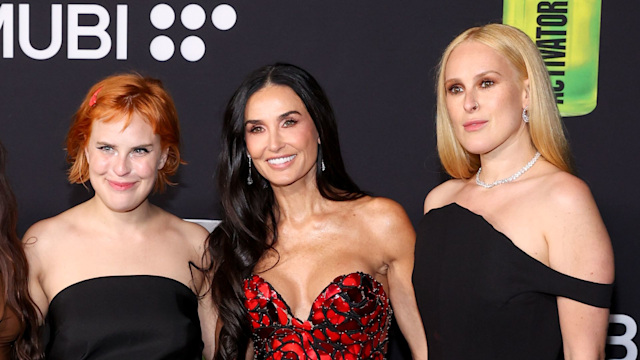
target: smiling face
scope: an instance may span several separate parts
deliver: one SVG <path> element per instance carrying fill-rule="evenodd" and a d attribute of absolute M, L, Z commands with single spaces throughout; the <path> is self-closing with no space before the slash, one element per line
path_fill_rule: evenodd
<path fill-rule="evenodd" d="M 501 147 L 507 147 L 520 139 L 529 139 L 528 129 L 521 117 L 523 109 L 528 103 L 527 80 L 520 77 L 515 67 L 504 57 L 488 46 L 472 40 L 468 40 L 459 44 L 451 53 L 446 65 L 444 74 L 445 78 L 446 105 L 456 138 L 467 151 L 474 154 L 484 154 Z"/>
<path fill-rule="evenodd" d="M 315 183 L 315 170 L 318 152 L 319 136 L 313 121 L 300 97 L 290 87 L 277 85 L 268 85 L 253 94 L 247 102 L 245 110 L 245 140 L 248 152 L 252 158 L 255 169 L 274 186 L 287 186 L 302 180 L 306 183 Z"/>
<path fill-rule="evenodd" d="M 124 118 L 107 122 L 103 121 L 94 121 L 87 147 L 85 149 L 87 161 L 89 165 L 89 179 L 98 199 L 108 208 L 117 212 L 127 212 L 135 209 L 146 200 L 156 181 L 157 171 L 163 167 L 167 158 L 167 149 L 162 150 L 160 136 L 154 133 L 150 125 L 135 112 L 128 126 L 124 127 L 126 122 Z"/>

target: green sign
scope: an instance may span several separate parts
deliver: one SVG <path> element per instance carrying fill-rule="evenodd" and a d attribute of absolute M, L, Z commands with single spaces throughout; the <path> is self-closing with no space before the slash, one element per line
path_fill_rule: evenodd
<path fill-rule="evenodd" d="M 534 0 L 503 0 L 503 23 L 511 25 L 524 31 L 534 41 L 541 53 L 550 75 L 558 106 L 562 116 L 576 116 L 588 114 L 595 109 L 597 102 L 597 89 L 600 25 L 601 0 L 544 1 Z"/>

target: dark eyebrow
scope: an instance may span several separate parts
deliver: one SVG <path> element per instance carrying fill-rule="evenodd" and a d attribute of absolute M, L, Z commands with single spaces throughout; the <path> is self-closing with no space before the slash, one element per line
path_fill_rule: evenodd
<path fill-rule="evenodd" d="M 293 110 L 282 114 L 278 117 L 283 118 L 284 118 L 292 114 L 296 114 L 301 115 L 301 113 L 295 110 Z"/>
<path fill-rule="evenodd" d="M 294 114 L 301 115 L 301 113 L 299 111 L 295 110 L 290 110 L 292 111 L 288 111 L 278 116 L 281 119 L 288 117 L 290 115 Z M 262 123 L 262 120 L 245 120 L 244 125 L 250 124 L 254 125 Z"/>

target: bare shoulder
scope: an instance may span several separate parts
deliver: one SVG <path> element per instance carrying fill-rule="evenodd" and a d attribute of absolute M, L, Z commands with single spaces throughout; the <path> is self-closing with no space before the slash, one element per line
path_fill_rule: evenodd
<path fill-rule="evenodd" d="M 28 229 L 23 237 L 23 243 L 27 252 L 40 251 L 45 252 L 55 245 L 57 239 L 62 236 L 66 236 L 73 232 L 78 226 L 82 211 L 76 206 L 57 215 L 37 222 Z"/>
<path fill-rule="evenodd" d="M 186 221 L 170 213 L 160 209 L 157 209 L 160 211 L 160 215 L 157 220 L 160 224 L 160 232 L 163 234 L 173 234 L 173 238 L 178 241 L 177 245 L 181 247 L 185 244 L 189 244 L 192 251 L 190 256 L 192 261 L 201 261 L 206 250 L 206 241 L 209 234 L 205 228 L 198 224 Z"/>
<path fill-rule="evenodd" d="M 389 227 L 399 226 L 410 224 L 409 219 L 403 207 L 395 201 L 384 197 L 366 197 L 362 204 L 361 210 L 369 221 L 374 221 L 382 226 Z"/>
<path fill-rule="evenodd" d="M 29 265 L 30 273 L 36 277 L 40 276 L 43 272 L 50 268 L 60 259 L 60 255 L 68 253 L 69 247 L 71 242 L 67 241 L 77 233 L 78 229 L 81 226 L 82 212 L 77 206 L 55 216 L 39 221 L 32 225 L 25 233 L 22 240 L 25 252 Z"/>
<path fill-rule="evenodd" d="M 198 247 L 202 244 L 209 234 L 207 230 L 199 224 L 187 221 L 184 220 L 164 210 L 161 210 L 161 215 L 159 219 L 166 231 L 176 232 L 180 237 L 187 240 Z"/>
<path fill-rule="evenodd" d="M 546 194 L 544 201 L 548 208 L 553 211 L 565 212 L 586 211 L 598 211 L 591 192 L 588 186 L 584 181 L 573 175 L 563 171 L 559 171 L 547 175 L 542 179 L 544 184 L 543 190 L 540 194 Z"/>
<path fill-rule="evenodd" d="M 590 190 L 586 183 L 577 177 L 565 172 L 557 172 L 545 176 L 543 189 L 538 200 L 539 208 L 544 210 L 539 218 L 544 222 L 544 235 L 549 245 L 550 264 L 553 268 L 567 274 L 586 280 L 605 283 L 613 282 L 613 254 L 610 239 Z"/>
<path fill-rule="evenodd" d="M 362 201 L 359 211 L 360 215 L 360 229 L 365 229 L 369 239 L 376 241 L 381 248 L 394 247 L 413 247 L 415 240 L 415 232 L 412 224 L 403 207 L 397 202 L 387 198 L 379 197 L 367 197 L 357 201 Z M 393 239 L 393 241 L 388 240 Z"/>
<path fill-rule="evenodd" d="M 433 189 L 429 192 L 425 199 L 424 206 L 424 214 L 434 208 L 439 208 L 449 204 L 453 202 L 455 196 L 465 184 L 465 180 L 459 179 L 453 179 L 445 182 L 439 185 Z"/>

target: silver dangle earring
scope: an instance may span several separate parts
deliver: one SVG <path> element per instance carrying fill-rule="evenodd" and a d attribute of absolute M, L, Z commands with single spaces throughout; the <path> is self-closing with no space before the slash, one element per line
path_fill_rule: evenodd
<path fill-rule="evenodd" d="M 248 170 L 248 176 L 246 181 L 248 186 L 253 184 L 253 180 L 251 175 L 252 160 L 250 155 L 248 154 L 247 153 L 249 169 Z"/>
<path fill-rule="evenodd" d="M 525 123 L 528 123 L 529 121 L 529 119 L 528 106 L 525 106 L 522 113 L 522 118 Z"/>
<path fill-rule="evenodd" d="M 321 172 L 324 172 L 326 168 L 325 165 L 324 160 L 322 156 L 322 154 L 321 141 L 319 137 L 318 139 L 318 157 L 321 158 Z"/>

